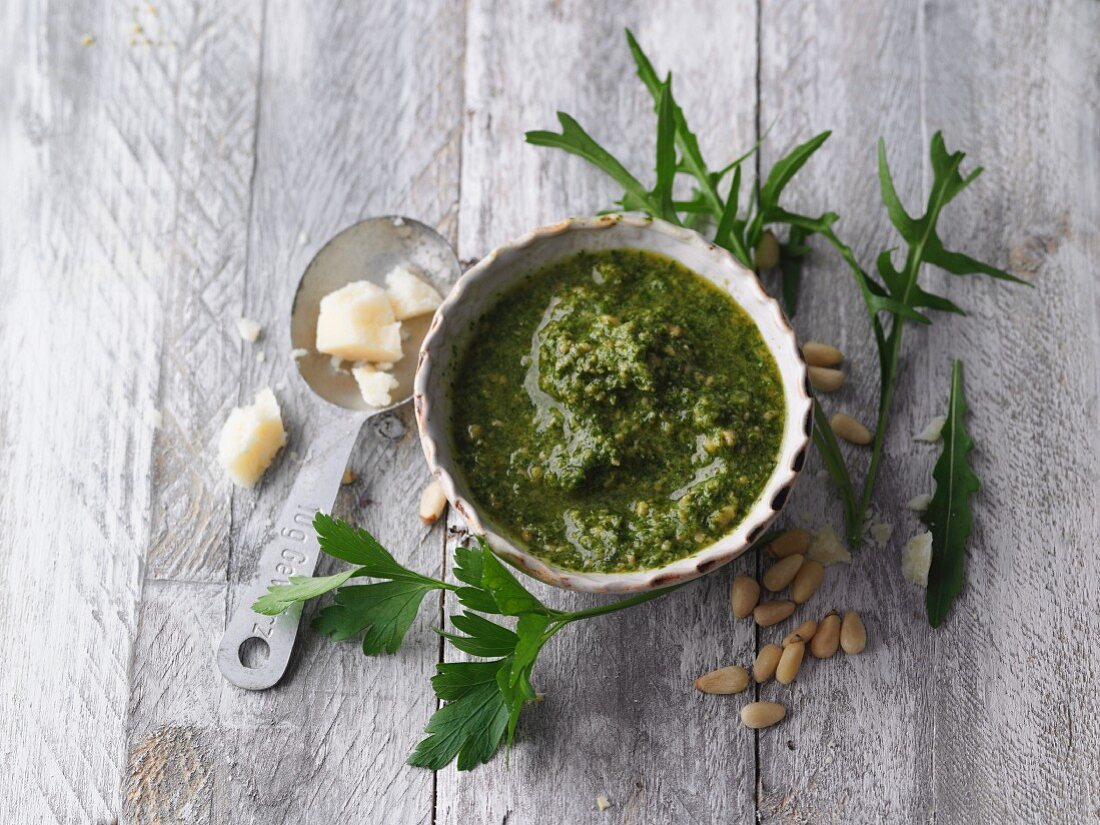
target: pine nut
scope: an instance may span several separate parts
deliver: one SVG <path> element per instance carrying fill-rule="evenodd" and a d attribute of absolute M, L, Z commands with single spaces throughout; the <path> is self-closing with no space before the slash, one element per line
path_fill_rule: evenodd
<path fill-rule="evenodd" d="M 753 677 L 757 684 L 767 681 L 774 675 L 782 654 L 782 648 L 774 644 L 769 644 L 760 649 L 753 666 Z"/>
<path fill-rule="evenodd" d="M 783 639 L 782 644 L 784 648 L 798 640 L 805 643 L 810 643 L 817 631 L 818 627 L 818 621 L 810 619 L 805 621 Z"/>
<path fill-rule="evenodd" d="M 864 445 L 870 444 L 872 440 L 872 435 L 868 428 L 856 419 L 844 413 L 835 413 L 830 420 L 830 425 L 835 435 L 853 444 Z"/>
<path fill-rule="evenodd" d="M 749 673 L 744 667 L 734 665 L 717 669 L 697 678 L 694 683 L 694 687 L 701 692 L 709 694 L 735 694 L 744 691 L 749 683 Z"/>
<path fill-rule="evenodd" d="M 824 367 L 810 366 L 807 369 L 808 376 L 811 384 L 814 389 L 824 392 L 833 392 L 837 390 L 845 383 L 846 377 L 845 373 L 839 370 Z"/>
<path fill-rule="evenodd" d="M 778 600 L 760 603 L 753 611 L 754 619 L 759 626 L 766 627 L 776 624 L 791 616 L 795 609 L 795 603 L 787 600 Z"/>
<path fill-rule="evenodd" d="M 431 524 L 438 520 L 446 507 L 447 503 L 441 484 L 434 480 L 422 490 L 419 505 L 419 516 L 424 523 Z"/>
<path fill-rule="evenodd" d="M 811 545 L 812 537 L 808 530 L 798 529 L 793 529 L 785 532 L 772 541 L 768 548 L 771 555 L 777 558 L 783 558 L 793 554 L 805 554 Z"/>
<path fill-rule="evenodd" d="M 777 238 L 770 230 L 766 230 L 761 236 L 754 253 L 754 262 L 757 272 L 762 273 L 774 268 L 778 264 L 780 257 L 780 248 Z"/>
<path fill-rule="evenodd" d="M 832 657 L 837 651 L 840 641 L 841 619 L 835 612 L 831 612 L 822 619 L 818 629 L 810 643 L 810 651 L 813 656 L 819 659 L 827 659 Z"/>
<path fill-rule="evenodd" d="M 782 590 L 791 583 L 804 561 L 804 555 L 794 554 L 781 559 L 767 569 L 762 576 L 763 586 L 768 590 L 774 592 Z"/>
<path fill-rule="evenodd" d="M 867 640 L 865 627 L 863 621 L 855 611 L 847 611 L 843 617 L 840 634 L 840 644 L 845 653 L 851 655 L 859 654 L 865 649 Z"/>
<path fill-rule="evenodd" d="M 797 675 L 803 659 L 805 650 L 805 643 L 800 640 L 784 647 L 782 655 L 776 669 L 776 680 L 781 684 L 787 685 L 794 681 Z"/>
<path fill-rule="evenodd" d="M 834 346 L 818 342 L 807 342 L 802 349 L 803 355 L 807 365 L 819 367 L 835 367 L 843 362 L 844 358 L 843 353 Z"/>
<path fill-rule="evenodd" d="M 786 716 L 786 709 L 782 704 L 771 702 L 755 702 L 744 706 L 741 710 L 741 719 L 744 726 L 751 729 L 761 729 L 769 727 L 781 721 Z"/>
<path fill-rule="evenodd" d="M 806 560 L 800 567 L 791 585 L 790 598 L 797 604 L 804 604 L 814 595 L 819 588 L 824 578 L 825 568 L 821 563 L 815 560 Z"/>
<path fill-rule="evenodd" d="M 756 580 L 748 576 L 740 575 L 735 577 L 731 586 L 731 605 L 733 614 L 737 619 L 747 618 L 758 604 L 760 592 L 760 585 Z"/>

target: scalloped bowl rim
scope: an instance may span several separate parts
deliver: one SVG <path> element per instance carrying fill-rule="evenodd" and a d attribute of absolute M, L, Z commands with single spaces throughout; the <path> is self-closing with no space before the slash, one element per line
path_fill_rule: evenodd
<path fill-rule="evenodd" d="M 693 580 L 737 558 L 760 536 L 782 508 L 803 465 L 812 428 L 812 399 L 808 387 L 805 365 L 794 332 L 776 301 L 766 293 L 755 274 L 736 261 L 728 251 L 705 240 L 698 233 L 660 220 L 629 215 L 608 215 L 595 218 L 572 218 L 534 230 L 491 251 L 460 278 L 436 312 L 420 350 L 414 384 L 415 413 L 422 447 L 433 477 L 440 482 L 447 500 L 463 517 L 472 533 L 483 536 L 498 556 L 546 584 L 577 591 L 608 593 L 644 592 Z M 776 465 L 757 500 L 734 529 L 711 544 L 659 568 L 613 573 L 578 572 L 561 568 L 535 556 L 492 529 L 491 521 L 482 517 L 452 459 L 449 432 L 449 384 L 445 370 L 470 322 L 457 332 L 449 330 L 468 302 L 481 300 L 476 317 L 490 307 L 494 299 L 471 299 L 471 293 L 480 289 L 491 291 L 502 261 L 505 267 L 517 265 L 507 260 L 569 233 L 615 232 L 618 227 L 653 239 L 652 246 L 635 243 L 604 243 L 593 248 L 645 248 L 675 259 L 721 288 L 742 293 L 734 297 L 756 323 L 778 365 L 786 406 L 785 424 Z M 678 246 L 707 261 L 709 272 L 685 262 L 672 249 Z M 548 256 L 546 261 L 564 258 L 583 247 Z M 511 284 L 510 280 L 492 293 L 498 298 Z"/>

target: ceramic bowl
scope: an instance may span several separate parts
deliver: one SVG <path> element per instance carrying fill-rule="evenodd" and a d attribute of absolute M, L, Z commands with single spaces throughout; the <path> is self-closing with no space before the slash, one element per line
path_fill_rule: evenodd
<path fill-rule="evenodd" d="M 471 532 L 484 537 L 496 553 L 519 569 L 551 585 L 578 591 L 617 593 L 641 592 L 692 580 L 738 557 L 758 537 L 781 509 L 804 462 L 812 425 L 812 402 L 807 387 L 805 366 L 792 329 L 777 303 L 766 294 L 755 275 L 726 252 L 694 232 L 659 220 L 628 216 L 605 216 L 597 218 L 571 219 L 533 231 L 492 251 L 461 277 L 436 314 L 421 347 L 414 385 L 415 407 L 421 442 L 431 472 L 441 483 L 449 503 L 463 516 Z M 713 543 L 660 568 L 618 573 L 591 573 L 566 570 L 540 559 L 506 538 L 479 507 L 454 459 L 449 430 L 452 379 L 466 335 L 500 295 L 531 271 L 582 250 L 602 250 L 617 248 L 645 249 L 671 257 L 728 292 L 755 321 L 779 368 L 787 412 L 777 464 L 755 503 L 734 530 Z"/>

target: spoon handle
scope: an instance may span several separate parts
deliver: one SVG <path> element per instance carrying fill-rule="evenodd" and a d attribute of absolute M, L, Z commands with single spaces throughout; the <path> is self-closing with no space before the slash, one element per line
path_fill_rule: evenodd
<path fill-rule="evenodd" d="M 289 576 L 309 576 L 314 572 L 320 551 L 312 523 L 317 510 L 329 512 L 336 497 L 348 460 L 365 417 L 357 415 L 343 417 L 319 429 L 319 435 L 302 464 L 290 494 L 272 528 L 273 536 L 261 552 L 255 577 L 241 592 L 217 651 L 218 666 L 225 678 L 234 685 L 251 690 L 263 690 L 275 685 L 285 673 L 297 636 L 302 608 L 300 603 L 275 617 L 259 614 L 250 609 L 256 599 L 265 594 L 270 584 L 286 584 Z M 266 660 L 261 660 L 265 645 L 268 652 Z"/>

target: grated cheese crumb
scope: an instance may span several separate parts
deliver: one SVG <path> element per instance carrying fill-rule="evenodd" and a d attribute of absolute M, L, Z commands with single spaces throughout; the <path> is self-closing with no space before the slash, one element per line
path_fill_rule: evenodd
<path fill-rule="evenodd" d="M 256 352 L 256 359 L 257 363 L 263 363 L 266 359 L 266 354 L 262 351 Z"/>
<path fill-rule="evenodd" d="M 933 539 L 931 532 L 927 531 L 913 537 L 904 545 L 902 555 L 902 571 L 906 578 L 911 582 L 921 587 L 927 587 L 927 583 L 931 560 Z"/>
<path fill-rule="evenodd" d="M 612 804 L 606 795 L 599 795 L 596 799 L 596 807 L 601 812 L 606 811 Z"/>
<path fill-rule="evenodd" d="M 914 497 L 907 502 L 906 507 L 911 510 L 918 512 L 923 512 L 927 510 L 932 498 L 931 494 L 921 494 Z"/>
<path fill-rule="evenodd" d="M 405 221 L 402 217 L 398 216 L 398 217 L 393 218 L 392 225 L 396 227 L 400 227 L 405 225 Z"/>
<path fill-rule="evenodd" d="M 947 418 L 943 416 L 937 416 L 933 418 L 919 434 L 915 436 L 915 440 L 930 443 L 934 443 L 940 439 L 942 430 Z"/>
<path fill-rule="evenodd" d="M 163 419 L 162 413 L 158 410 L 153 408 L 147 410 L 144 417 L 145 422 L 151 429 L 156 430 L 161 427 Z"/>
<path fill-rule="evenodd" d="M 85 34 L 81 40 L 82 45 L 86 46 L 90 46 L 95 44 L 96 40 L 95 36 L 91 34 Z"/>
<path fill-rule="evenodd" d="M 851 563 L 852 558 L 850 553 L 833 528 L 826 524 L 814 532 L 810 548 L 807 554 L 807 558 L 817 561 L 826 566 L 836 563 Z"/>
<path fill-rule="evenodd" d="M 309 350 L 302 348 L 293 348 L 290 353 L 291 357 L 296 360 L 304 357 L 309 354 Z"/>
<path fill-rule="evenodd" d="M 301 232 L 298 237 L 298 241 L 299 245 L 303 247 L 309 244 L 310 240 L 309 236 L 305 232 Z"/>
<path fill-rule="evenodd" d="M 894 525 L 886 523 L 872 523 L 868 530 L 870 536 L 877 546 L 882 547 L 889 541 L 894 529 Z"/>
<path fill-rule="evenodd" d="M 239 317 L 236 322 L 238 331 L 243 340 L 253 343 L 259 338 L 263 327 L 255 321 L 243 317 Z"/>

